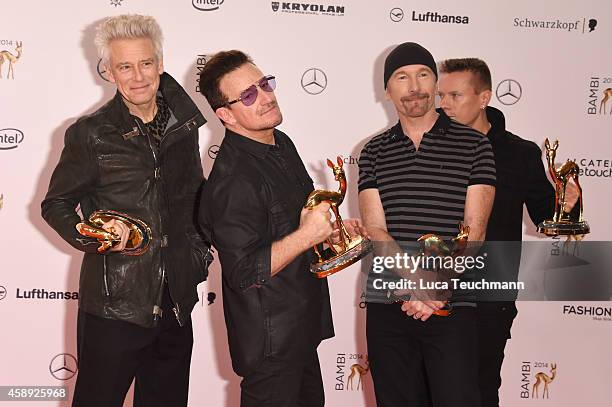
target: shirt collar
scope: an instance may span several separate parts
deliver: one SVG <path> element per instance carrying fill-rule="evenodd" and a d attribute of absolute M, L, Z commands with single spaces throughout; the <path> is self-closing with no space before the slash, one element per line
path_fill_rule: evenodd
<path fill-rule="evenodd" d="M 281 139 L 278 135 L 278 130 L 274 129 L 274 136 L 275 144 L 273 145 L 259 142 L 237 133 L 231 130 L 226 128 L 225 136 L 224 140 L 237 148 L 253 155 L 261 159 L 265 158 L 268 153 L 273 150 L 281 149 L 283 144 Z"/>
<path fill-rule="evenodd" d="M 439 116 L 438 118 L 432 127 L 426 134 L 437 135 L 441 136 L 445 135 L 451 124 L 451 120 L 441 109 L 437 109 Z M 403 131 L 401 124 L 398 119 L 397 124 L 391 128 L 390 133 L 392 139 L 402 139 L 406 136 Z"/>

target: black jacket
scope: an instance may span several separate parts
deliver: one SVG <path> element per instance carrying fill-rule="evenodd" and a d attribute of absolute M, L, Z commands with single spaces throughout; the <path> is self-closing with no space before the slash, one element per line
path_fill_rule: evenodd
<path fill-rule="evenodd" d="M 203 192 L 201 218 L 211 232 L 212 242 L 218 251 L 222 269 L 223 299 L 228 338 L 234 370 L 241 376 L 249 375 L 268 356 L 294 366 L 306 363 L 322 340 L 334 335 L 327 280 L 314 278 L 308 270 L 315 253 L 310 250 L 298 256 L 276 275 L 271 276 L 271 245 L 299 227 L 300 212 L 313 188 L 313 184 L 291 140 L 282 132 L 274 130 L 276 145 L 263 144 L 226 129 L 226 134 Z"/>
<path fill-rule="evenodd" d="M 198 128 L 205 123 L 205 119 L 182 87 L 169 75 L 165 73 L 161 75 L 159 89 L 172 113 L 160 147 L 156 147 L 152 136 L 146 134 L 142 121 L 131 115 L 118 92 L 115 97 L 94 113 L 81 118 L 67 129 L 64 148 L 59 162 L 53 173 L 46 197 L 42 204 L 42 216 L 69 244 L 85 253 L 80 272 L 79 305 L 83 311 L 106 318 L 121 320 L 147 327 L 154 325 L 153 311 L 155 305 L 161 306 L 164 267 L 177 318 L 181 324 L 185 322 L 198 299 L 196 285 L 206 278 L 208 248 L 195 226 L 195 202 L 197 192 L 204 180 L 198 145 Z M 97 254 L 98 243 L 93 239 L 82 237 L 74 227 L 81 219 L 75 211 L 78 204 L 85 219 L 95 210 L 115 210 L 141 219 L 151 227 L 153 236 L 150 249 L 140 256 L 127 256 L 117 253 Z"/>
<path fill-rule="evenodd" d="M 492 126 L 487 134 L 492 145 L 495 158 L 497 178 L 497 186 L 492 213 L 488 223 L 486 240 L 493 241 L 522 241 L 522 231 L 523 205 L 525 205 L 532 222 L 537 225 L 544 220 L 552 217 L 554 209 L 555 191 L 547 177 L 542 160 L 542 151 L 534 142 L 525 140 L 505 129 L 505 118 L 502 112 L 495 108 L 489 106 L 486 111 L 488 120 Z"/>
<path fill-rule="evenodd" d="M 492 127 L 487 134 L 493 147 L 497 177 L 497 187 L 492 211 L 488 223 L 485 243 L 482 249 L 488 254 L 484 276 L 489 281 L 517 281 L 520 267 L 523 225 L 523 207 L 525 206 L 532 222 L 536 226 L 544 220 L 552 218 L 555 198 L 555 190 L 547 178 L 542 159 L 542 151 L 534 142 L 525 140 L 505 129 L 505 118 L 502 112 L 492 107 L 487 107 L 487 118 Z M 487 303 L 494 307 L 499 302 L 516 300 L 517 290 L 480 290 L 481 302 L 480 309 L 484 310 Z"/>

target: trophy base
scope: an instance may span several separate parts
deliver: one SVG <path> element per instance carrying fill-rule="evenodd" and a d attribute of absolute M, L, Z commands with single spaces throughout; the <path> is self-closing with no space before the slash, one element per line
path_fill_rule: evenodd
<path fill-rule="evenodd" d="M 344 252 L 336 254 L 329 247 L 320 254 L 324 261 L 311 264 L 310 270 L 314 277 L 319 278 L 325 278 L 353 264 L 361 259 L 366 255 L 371 252 L 373 245 L 369 239 L 358 237 L 353 239 L 348 249 Z"/>
<path fill-rule="evenodd" d="M 571 221 L 559 222 L 555 222 L 551 220 L 547 220 L 542 222 L 538 226 L 537 231 L 546 235 L 547 236 L 558 236 L 560 235 L 565 236 L 584 235 L 590 233 L 590 227 L 586 221 L 576 222 Z"/>

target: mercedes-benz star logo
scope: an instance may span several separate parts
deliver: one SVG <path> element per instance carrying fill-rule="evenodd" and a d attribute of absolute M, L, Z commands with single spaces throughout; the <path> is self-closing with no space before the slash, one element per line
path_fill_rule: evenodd
<path fill-rule="evenodd" d="M 327 85 L 327 77 L 325 73 L 321 70 L 317 68 L 310 68 L 303 73 L 301 80 L 301 85 L 304 90 L 308 93 L 312 95 L 316 95 L 322 93 L 326 89 Z"/>
<path fill-rule="evenodd" d="M 496 89 L 496 96 L 500 103 L 507 105 L 512 105 L 517 103 L 520 99 L 522 95 L 522 88 L 520 84 L 515 80 L 511 79 L 505 79 L 499 83 Z"/>
<path fill-rule="evenodd" d="M 78 370 L 77 365 L 77 361 L 75 357 L 70 354 L 63 353 L 55 356 L 51 361 L 49 366 L 49 370 L 52 376 L 58 380 L 68 380 L 75 376 Z"/>
<path fill-rule="evenodd" d="M 99 75 L 103 80 L 109 82 L 108 76 L 108 72 L 106 68 L 102 63 L 102 59 L 99 59 L 97 66 L 97 68 L 96 68 Z"/>
<path fill-rule="evenodd" d="M 208 150 L 208 156 L 212 159 L 216 159 L 216 157 L 219 151 L 220 146 L 218 145 L 211 145 Z"/>
<path fill-rule="evenodd" d="M 390 14 L 390 19 L 394 22 L 400 22 L 404 17 L 404 11 L 400 8 L 396 8 L 398 7 L 391 9 Z"/>
<path fill-rule="evenodd" d="M 0 300 L 4 299 L 6 296 L 7 292 L 5 287 L 4 286 L 0 286 Z"/>

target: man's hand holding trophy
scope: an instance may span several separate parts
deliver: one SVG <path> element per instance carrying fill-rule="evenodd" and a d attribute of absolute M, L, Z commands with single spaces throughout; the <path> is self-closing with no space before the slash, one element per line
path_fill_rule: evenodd
<path fill-rule="evenodd" d="M 318 245 L 313 246 L 316 258 L 310 269 L 314 276 L 318 278 L 323 278 L 335 273 L 355 263 L 369 253 L 372 249 L 372 243 L 367 236 L 367 232 L 359 220 L 355 219 L 343 221 L 338 208 L 345 198 L 347 184 L 341 157 L 337 157 L 337 166 L 328 158 L 327 165 L 332 169 L 335 180 L 339 182 L 339 189 L 335 191 L 318 189 L 311 192 L 304 207 L 311 210 L 321 204 L 328 204 L 335 217 L 334 222 L 334 231 L 332 235 L 326 242 L 328 247 L 323 251 Z"/>
<path fill-rule="evenodd" d="M 102 254 L 106 252 L 119 252 L 124 255 L 137 256 L 143 254 L 148 250 L 152 237 L 151 229 L 147 224 L 138 219 L 123 213 L 109 210 L 94 211 L 89 217 L 87 222 L 81 222 L 76 225 L 76 229 L 81 235 L 97 239 L 101 245 L 98 248 L 98 253 Z"/>

